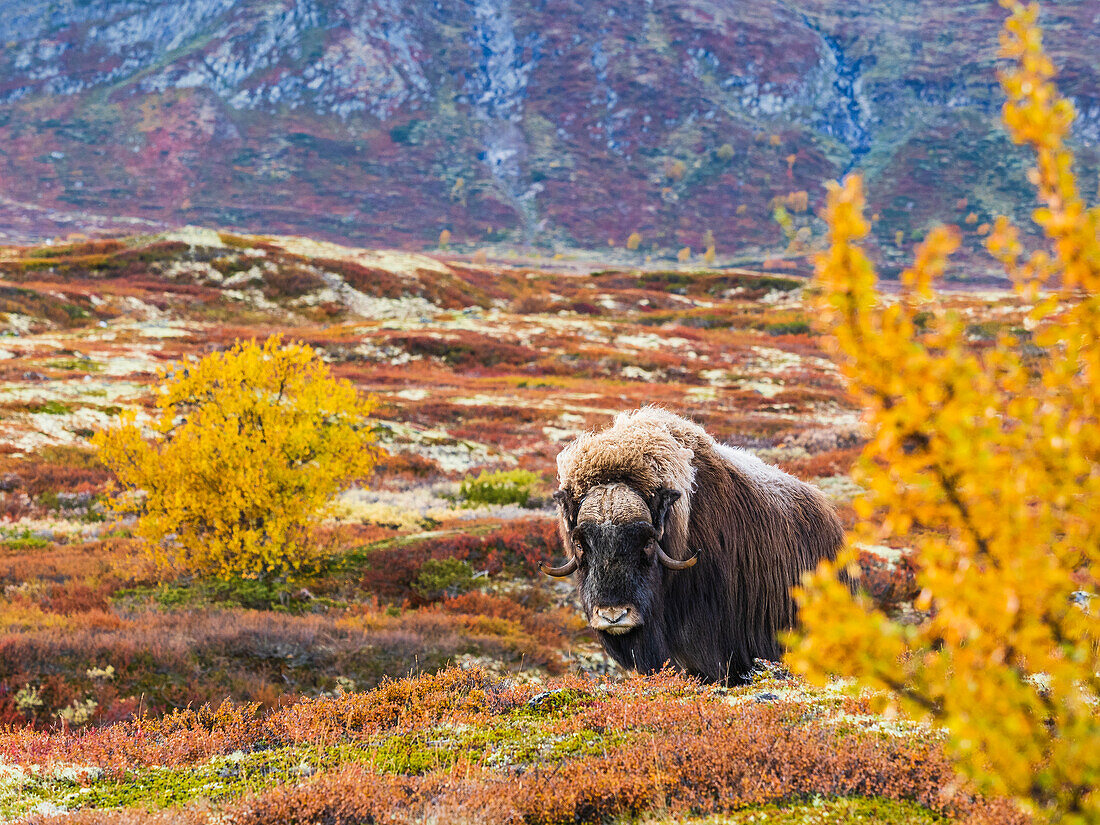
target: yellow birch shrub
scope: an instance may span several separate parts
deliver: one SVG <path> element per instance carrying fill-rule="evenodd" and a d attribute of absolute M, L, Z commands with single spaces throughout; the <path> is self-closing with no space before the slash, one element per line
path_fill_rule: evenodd
<path fill-rule="evenodd" d="M 1037 164 L 1030 174 L 1041 203 L 1032 216 L 1046 236 L 1039 249 L 1026 255 L 1015 227 L 1001 217 L 987 239 L 987 249 L 1000 261 L 1027 302 L 1026 335 L 1001 334 L 995 346 L 979 352 L 967 343 L 964 317 L 943 307 L 931 285 L 960 241 L 956 230 L 940 227 L 919 247 L 897 298 L 884 300 L 860 243 L 868 232 L 861 181 L 854 176 L 829 191 L 827 211 L 831 245 L 817 260 L 820 306 L 851 390 L 862 404 L 872 435 L 855 471 L 867 494 L 857 502 L 858 525 L 837 565 L 851 566 L 858 542 L 913 547 L 917 566 L 919 623 L 898 623 L 837 583 L 826 564 L 796 590 L 804 629 L 788 638 L 792 667 L 818 680 L 830 674 L 854 677 L 853 689 L 875 687 L 886 712 L 907 711 L 942 726 L 957 764 L 986 792 L 1010 795 L 1040 820 L 1068 823 L 1100 823 L 1100 660 L 1098 652 L 1100 529 L 1100 208 L 1087 208 L 1076 188 L 1067 138 L 1074 111 L 1053 85 L 1054 68 L 1042 49 L 1036 6 L 1005 2 L 1011 13 L 1002 34 L 1002 55 L 1011 65 L 1000 77 L 1007 99 L 1002 116 L 1012 138 L 1036 151 Z"/>
<path fill-rule="evenodd" d="M 153 558 L 164 566 L 201 575 L 270 579 L 293 576 L 316 563 L 319 551 L 313 531 L 337 492 L 346 484 L 369 473 L 378 455 L 367 419 L 374 401 L 361 398 L 349 382 L 334 379 L 315 349 L 273 337 L 263 343 L 239 342 L 229 351 L 212 353 L 195 364 L 178 364 L 160 375 L 164 383 L 156 400 L 157 415 L 144 432 L 130 413 L 118 428 L 99 433 L 95 440 L 105 464 L 115 472 L 122 489 L 112 502 L 116 511 L 138 513 L 136 533 L 147 541 Z"/>

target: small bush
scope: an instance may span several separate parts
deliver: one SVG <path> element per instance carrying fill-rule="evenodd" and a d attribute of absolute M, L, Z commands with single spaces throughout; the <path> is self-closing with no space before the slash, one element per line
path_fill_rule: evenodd
<path fill-rule="evenodd" d="M 132 415 L 124 417 L 121 427 L 96 436 L 104 463 L 116 473 L 124 491 L 112 502 L 116 510 L 138 512 L 138 535 L 147 540 L 155 561 L 196 573 L 224 578 L 270 579 L 291 576 L 316 562 L 315 528 L 336 493 L 350 481 L 368 474 L 375 461 L 374 437 L 365 422 L 374 402 L 361 399 L 350 382 L 335 380 L 316 351 L 303 344 L 284 344 L 275 336 L 263 344 L 239 343 L 227 352 L 213 353 L 195 365 L 177 366 L 156 402 L 161 415 L 151 424 L 153 438 L 148 441 Z"/>
<path fill-rule="evenodd" d="M 462 370 L 491 368 L 506 365 L 513 368 L 537 360 L 538 353 L 531 348 L 486 335 L 468 333 L 458 336 L 443 338 L 422 334 L 413 333 L 388 337 L 387 342 L 391 345 L 401 347 L 414 356 L 437 358 L 450 367 Z"/>
<path fill-rule="evenodd" d="M 420 597 L 428 601 L 446 597 L 453 597 L 472 589 L 474 585 L 474 570 L 468 562 L 452 558 L 430 559 L 424 562 L 416 579 L 413 584 L 413 588 Z"/>
<path fill-rule="evenodd" d="M 809 323 L 805 321 L 791 321 L 769 324 L 765 324 L 765 330 L 768 334 L 773 336 L 788 335 L 804 335 L 808 334 L 812 331 Z"/>
<path fill-rule="evenodd" d="M 516 469 L 489 473 L 484 471 L 476 477 L 468 476 L 460 483 L 459 498 L 465 507 L 475 507 L 483 505 L 517 504 L 524 507 L 529 503 L 533 488 L 539 481 L 539 475 L 527 470 Z"/>
<path fill-rule="evenodd" d="M 296 298 L 321 289 L 327 284 L 319 274 L 304 266 L 288 263 L 270 272 L 264 273 L 264 289 L 265 297 L 272 299 L 282 297 Z"/>

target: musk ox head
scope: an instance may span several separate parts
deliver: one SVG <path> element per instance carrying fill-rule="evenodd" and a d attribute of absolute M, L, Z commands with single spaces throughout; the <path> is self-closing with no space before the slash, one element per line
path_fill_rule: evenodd
<path fill-rule="evenodd" d="M 614 635 L 626 634 L 649 622 L 660 603 L 662 567 L 681 571 L 693 565 L 696 557 L 681 562 L 669 556 L 662 544 L 670 512 L 681 495 L 679 491 L 663 488 L 647 498 L 625 483 L 610 483 L 591 487 L 579 501 L 565 488 L 554 494 L 560 510 L 564 543 L 569 560 L 563 565 L 554 569 L 541 564 L 542 571 L 557 578 L 577 573 L 581 603 L 589 624 L 597 630 Z"/>

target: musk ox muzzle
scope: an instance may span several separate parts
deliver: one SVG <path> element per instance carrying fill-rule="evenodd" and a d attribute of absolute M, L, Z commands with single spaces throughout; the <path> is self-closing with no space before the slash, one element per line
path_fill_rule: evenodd
<path fill-rule="evenodd" d="M 643 622 L 640 611 L 634 605 L 621 605 L 612 607 L 599 607 L 595 608 L 589 622 L 594 629 L 617 635 L 625 634 L 640 626 Z"/>

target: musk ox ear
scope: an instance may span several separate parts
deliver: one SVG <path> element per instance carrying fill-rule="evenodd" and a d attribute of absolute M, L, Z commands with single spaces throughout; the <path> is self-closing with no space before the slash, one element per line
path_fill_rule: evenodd
<path fill-rule="evenodd" d="M 558 506 L 561 517 L 569 534 L 575 529 L 578 512 L 578 505 L 569 490 L 565 489 L 559 489 L 552 496 Z"/>
<path fill-rule="evenodd" d="M 672 507 L 682 496 L 681 492 L 668 488 L 661 488 L 654 495 L 650 501 L 650 508 L 653 526 L 656 533 L 656 540 L 660 543 L 664 535 L 665 529 Z"/>
<path fill-rule="evenodd" d="M 650 504 L 656 541 L 656 554 L 661 564 L 674 571 L 681 571 L 692 567 L 698 560 L 699 550 L 691 558 L 684 560 L 679 560 L 669 556 L 665 549 L 661 544 L 672 507 L 682 496 L 681 492 L 668 488 L 661 488 L 653 497 Z"/>
<path fill-rule="evenodd" d="M 566 577 L 576 571 L 579 563 L 577 553 L 570 551 L 571 541 L 570 537 L 575 528 L 578 511 L 578 506 L 569 491 L 562 488 L 553 494 L 553 498 L 557 502 L 563 523 L 566 528 L 562 535 L 564 545 L 569 553 L 569 557 L 566 563 L 558 567 L 550 567 L 540 560 L 539 567 L 542 572 L 550 576 L 558 578 Z"/>

